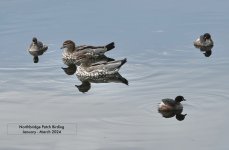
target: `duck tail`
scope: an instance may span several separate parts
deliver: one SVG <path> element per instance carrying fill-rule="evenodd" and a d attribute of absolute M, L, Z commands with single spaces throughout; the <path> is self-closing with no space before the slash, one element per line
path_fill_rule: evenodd
<path fill-rule="evenodd" d="M 121 63 L 118 68 L 119 68 L 127 62 L 127 61 L 126 57 L 125 59 L 121 60 Z"/>
<path fill-rule="evenodd" d="M 129 85 L 128 82 L 128 80 L 124 78 L 121 78 L 122 83 L 127 84 L 125 85 Z"/>
<path fill-rule="evenodd" d="M 108 51 L 116 47 L 115 46 L 115 45 L 113 41 L 112 43 L 110 43 L 105 46 L 107 50 Z"/>
<path fill-rule="evenodd" d="M 48 46 L 46 45 L 43 46 L 43 51 L 45 52 L 48 48 Z"/>

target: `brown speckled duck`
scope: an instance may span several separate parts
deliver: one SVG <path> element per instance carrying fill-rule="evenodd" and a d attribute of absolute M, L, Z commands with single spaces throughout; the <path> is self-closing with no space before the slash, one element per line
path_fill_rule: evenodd
<path fill-rule="evenodd" d="M 100 56 L 104 55 L 104 53 L 113 49 L 114 48 L 115 48 L 114 42 L 111 43 L 104 46 L 87 46 L 89 45 L 76 46 L 74 42 L 71 40 L 66 40 L 61 48 L 61 49 L 65 49 L 64 50 L 62 54 L 62 59 L 65 65 L 75 64 L 79 65 L 79 60 L 77 60 L 77 55 L 81 55 L 83 54 L 90 55 L 95 58 Z"/>

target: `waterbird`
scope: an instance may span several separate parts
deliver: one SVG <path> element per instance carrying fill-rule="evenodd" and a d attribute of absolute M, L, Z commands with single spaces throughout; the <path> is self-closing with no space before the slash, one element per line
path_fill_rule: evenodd
<path fill-rule="evenodd" d="M 81 54 L 77 56 L 77 60 L 79 60 L 81 64 L 78 67 L 77 65 L 76 75 L 79 76 L 83 76 L 96 77 L 100 76 L 99 77 L 108 75 L 117 73 L 121 67 L 122 66 L 127 62 L 127 60 L 126 58 L 119 60 L 105 62 L 91 63 L 91 58 L 93 58 L 89 55 Z"/>
<path fill-rule="evenodd" d="M 159 105 L 159 106 L 158 110 L 161 111 L 172 111 L 181 110 L 183 109 L 183 105 L 179 102 L 185 101 L 184 97 L 182 96 L 177 96 L 175 99 L 175 100 L 168 98 L 162 99 L 162 101 Z"/>
<path fill-rule="evenodd" d="M 194 46 L 198 47 L 203 46 L 213 46 L 214 44 L 213 40 L 212 39 L 210 34 L 208 33 L 206 33 L 200 36 L 200 37 L 195 40 L 197 41 L 194 41 Z"/>
<path fill-rule="evenodd" d="M 72 64 L 76 64 L 79 65 L 79 60 L 77 60 L 77 55 L 85 54 L 90 55 L 95 58 L 101 56 L 103 56 L 105 52 L 109 51 L 115 48 L 115 46 L 114 42 L 112 42 L 104 46 L 90 46 L 86 45 L 76 46 L 75 42 L 74 42 L 71 40 L 66 40 L 63 44 L 61 48 L 61 49 L 65 49 L 64 50 L 62 54 L 62 59 L 64 63 L 64 64 L 68 65 Z"/>
<path fill-rule="evenodd" d="M 43 55 L 43 54 L 48 48 L 48 46 L 43 44 L 40 40 L 39 42 L 36 37 L 33 37 L 32 42 L 30 45 L 29 50 L 28 48 L 29 53 L 33 56 L 33 59 L 34 63 L 38 63 L 39 59 L 38 56 Z"/>

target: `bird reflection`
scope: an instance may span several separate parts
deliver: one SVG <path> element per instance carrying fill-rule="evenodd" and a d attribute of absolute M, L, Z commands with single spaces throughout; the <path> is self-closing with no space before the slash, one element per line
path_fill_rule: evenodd
<path fill-rule="evenodd" d="M 206 57 L 210 57 L 212 53 L 212 51 L 213 45 L 209 46 L 194 46 L 201 51 L 204 55 Z"/>
<path fill-rule="evenodd" d="M 158 110 L 159 114 L 160 112 L 164 118 L 171 118 L 175 116 L 178 121 L 182 121 L 186 118 L 184 117 L 188 114 L 182 114 L 183 109 L 179 109 L 181 110 L 177 110 L 165 111 Z"/>
<path fill-rule="evenodd" d="M 102 76 L 98 77 L 91 77 L 89 76 L 85 77 L 81 76 L 77 76 L 77 78 L 83 83 L 79 85 L 74 85 L 78 88 L 79 92 L 85 93 L 89 91 L 91 88 L 91 83 L 122 83 L 128 85 L 128 80 L 123 77 L 118 73 L 113 74 L 107 75 L 100 77 Z"/>
<path fill-rule="evenodd" d="M 76 65 L 72 64 L 67 67 L 66 68 L 62 67 L 62 68 L 67 75 L 73 75 L 76 71 L 77 68 Z"/>
<path fill-rule="evenodd" d="M 84 82 L 83 80 L 81 85 L 74 85 L 78 88 L 79 92 L 85 93 L 88 92 L 91 88 L 91 83 L 89 81 L 85 80 Z"/>

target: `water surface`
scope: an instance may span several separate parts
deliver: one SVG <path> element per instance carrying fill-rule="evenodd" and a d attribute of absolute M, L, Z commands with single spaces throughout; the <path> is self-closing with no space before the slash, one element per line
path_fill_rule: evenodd
<path fill-rule="evenodd" d="M 227 43 L 229 32 L 228 6 L 229 2 L 225 0 L 211 2 L 206 0 L 180 1 L 153 0 L 129 1 L 125 0 L 105 1 L 76 1 L 72 0 L 62 1 L 0 0 L 0 14 L 1 18 L 0 29 L 1 50 L 0 55 L 0 136 L 0 148 L 12 150 L 28 150 L 32 149 L 39 150 L 53 149 L 57 150 L 64 149 L 73 150 L 77 149 L 86 150 L 129 150 L 170 149 L 179 150 L 183 149 L 190 150 L 194 149 L 209 150 L 225 150 L 229 148 L 227 143 L 228 135 L 228 112 L 229 96 L 228 91 L 229 87 L 228 80 L 229 53 Z M 92 83 L 89 91 L 83 94 L 74 86 L 81 84 L 75 75 L 67 75 L 60 67 L 66 67 L 61 60 L 61 44 L 68 39 L 74 40 L 78 44 L 102 45 L 113 41 L 117 44 L 115 49 L 107 53 L 109 57 L 117 59 L 127 58 L 128 62 L 121 68 L 120 74 L 130 82 L 128 86 L 121 83 Z M 77 135 L 42 136 L 26 135 L 7 135 L 7 123 L 24 123 L 51 123 L 56 122 L 77 124 Z M 158 103 L 164 98 L 174 98 L 178 95 L 182 95 L 186 98 L 183 113 L 188 114 L 183 121 L 177 121 L 175 117 L 165 119 L 157 110 Z M 192 42 L 200 35 L 206 32 L 210 32 L 215 43 L 210 57 L 205 57 L 202 52 L 194 47 Z M 38 64 L 34 64 L 31 55 L 26 51 L 34 35 L 50 47 L 40 59 Z"/>

